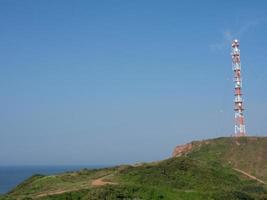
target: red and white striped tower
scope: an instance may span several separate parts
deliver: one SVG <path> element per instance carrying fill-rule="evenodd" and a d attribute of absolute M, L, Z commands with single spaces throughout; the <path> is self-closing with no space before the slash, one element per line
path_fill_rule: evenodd
<path fill-rule="evenodd" d="M 235 39 L 232 43 L 232 54 L 231 52 L 232 58 L 232 66 L 234 73 L 235 93 L 234 103 L 235 119 L 235 136 L 237 137 L 246 136 L 245 126 L 244 117 L 243 111 L 244 111 L 243 105 L 242 92 L 242 84 L 241 71 L 240 54 L 239 45 L 239 41 Z"/>

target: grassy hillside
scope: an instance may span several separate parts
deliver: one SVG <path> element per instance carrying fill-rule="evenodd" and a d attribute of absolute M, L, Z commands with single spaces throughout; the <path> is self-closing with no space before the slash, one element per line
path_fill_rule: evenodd
<path fill-rule="evenodd" d="M 198 142 L 192 142 L 193 146 L 192 151 L 188 153 L 188 156 L 193 159 L 201 160 L 206 161 L 217 161 L 224 165 L 229 165 L 233 168 L 237 168 L 249 173 L 266 182 L 267 182 L 267 137 L 247 137 L 233 138 L 220 138 Z"/>
<path fill-rule="evenodd" d="M 148 163 L 134 166 L 128 165 L 96 170 L 83 170 L 76 172 L 71 172 L 50 176 L 36 175 L 30 178 L 15 188 L 5 196 L 0 199 L 38 199 L 42 200 L 55 199 L 88 199 L 97 200 L 130 199 L 149 200 L 153 199 L 180 200 L 202 200 L 225 200 L 238 199 L 242 200 L 263 199 L 267 199 L 267 190 L 266 185 L 243 174 L 232 168 L 240 168 L 246 172 L 250 172 L 266 181 L 266 158 L 267 138 L 241 138 L 237 139 L 229 138 L 219 138 L 217 139 L 198 142 L 193 142 L 192 149 L 181 156 L 153 163 Z"/>

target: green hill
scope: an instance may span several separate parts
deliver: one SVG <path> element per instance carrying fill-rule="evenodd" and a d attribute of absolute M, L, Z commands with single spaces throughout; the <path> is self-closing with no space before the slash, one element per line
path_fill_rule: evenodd
<path fill-rule="evenodd" d="M 211 140 L 207 140 L 202 142 L 193 142 L 193 148 L 188 156 L 195 159 L 199 160 L 212 161 L 217 161 L 225 165 L 229 165 L 233 168 L 237 169 L 242 170 L 266 182 L 267 182 L 267 137 L 244 137 L 236 138 L 220 138 Z"/>
<path fill-rule="evenodd" d="M 207 200 L 211 199 L 218 200 L 248 200 L 257 199 L 262 200 L 267 199 L 267 188 L 265 183 L 267 180 L 267 138 L 253 137 L 248 137 L 244 138 L 221 138 L 209 140 L 192 142 L 185 147 L 177 156 L 158 162 L 135 165 L 126 165 L 110 168 L 90 170 L 85 169 L 77 172 L 68 172 L 51 176 L 35 175 L 26 180 L 0 199 L 39 199 L 43 200 L 48 199 L 69 199 L 112 200 L 116 199 L 133 200 L 149 200 L 153 199 L 180 200 Z"/>

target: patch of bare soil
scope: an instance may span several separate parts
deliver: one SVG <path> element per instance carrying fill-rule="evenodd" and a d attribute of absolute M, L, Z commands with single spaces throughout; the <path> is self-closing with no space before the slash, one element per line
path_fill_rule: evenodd
<path fill-rule="evenodd" d="M 191 143 L 187 143 L 189 144 L 181 145 L 176 146 L 176 147 L 173 152 L 172 155 L 174 157 L 178 157 L 182 155 L 184 155 L 188 153 L 192 150 L 193 146 Z"/>
<path fill-rule="evenodd" d="M 91 183 L 92 186 L 103 186 L 108 184 L 112 184 L 113 185 L 117 184 L 117 183 L 105 180 L 105 178 L 106 178 L 111 175 L 107 175 L 109 176 L 106 176 L 93 180 Z"/>

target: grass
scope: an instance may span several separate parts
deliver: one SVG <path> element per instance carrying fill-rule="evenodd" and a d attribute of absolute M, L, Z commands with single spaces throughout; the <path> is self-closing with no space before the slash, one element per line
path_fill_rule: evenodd
<path fill-rule="evenodd" d="M 4 197 L 0 197 L 0 200 L 22 199 L 59 200 L 73 199 L 105 200 L 123 199 L 126 200 L 151 200 L 155 199 L 174 200 L 233 200 L 238 200 L 267 199 L 267 191 L 266 186 L 254 180 L 249 179 L 231 168 L 234 166 L 251 173 L 252 165 L 255 169 L 253 173 L 261 176 L 265 181 L 267 178 L 265 171 L 267 165 L 267 161 L 263 153 L 265 153 L 267 148 L 266 138 L 241 138 L 237 139 L 229 138 L 220 138 L 201 142 L 193 142 L 193 150 L 186 155 L 176 158 L 172 158 L 155 163 L 146 163 L 136 166 L 126 165 L 110 168 L 95 170 L 83 170 L 76 172 L 71 172 L 50 176 L 37 175 L 33 176 L 18 186 Z M 106 185 L 99 187 L 91 185 L 92 181 L 105 176 L 108 181 L 116 183 L 115 185 Z"/>
<path fill-rule="evenodd" d="M 72 191 L 77 191 L 91 188 L 90 182 L 93 180 L 108 174 L 114 173 L 115 168 L 107 168 L 105 169 L 93 170 L 89 170 L 85 169 L 77 172 L 70 172 L 57 175 L 47 176 L 39 175 L 35 175 L 31 177 L 18 186 L 13 190 L 8 193 L 8 196 L 19 198 L 29 197 L 33 197 L 56 193 Z"/>
<path fill-rule="evenodd" d="M 203 142 L 196 142 L 192 152 L 188 154 L 189 157 L 195 159 L 205 161 L 217 161 L 224 165 L 230 165 L 231 167 L 240 169 L 249 173 L 267 182 L 267 137 L 245 137 L 235 138 L 229 137 L 231 138 L 221 138 L 210 140 Z M 205 142 L 209 142 L 205 144 Z"/>

